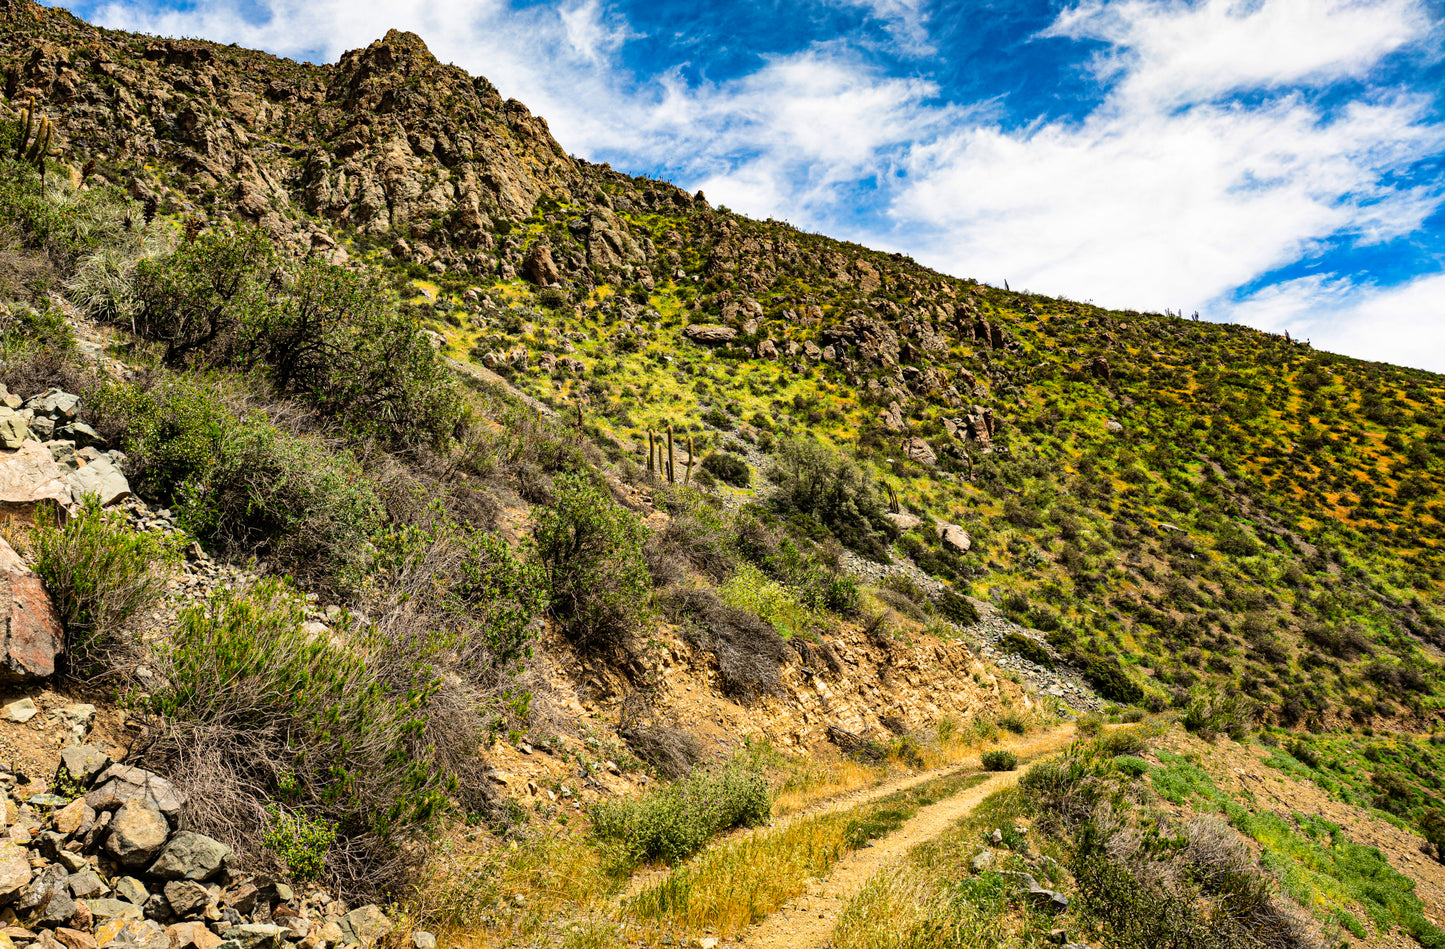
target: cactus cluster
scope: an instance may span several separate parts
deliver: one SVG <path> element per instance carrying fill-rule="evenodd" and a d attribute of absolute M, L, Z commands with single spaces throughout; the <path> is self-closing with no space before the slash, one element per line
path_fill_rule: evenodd
<path fill-rule="evenodd" d="M 648 429 L 649 450 L 648 457 L 648 471 L 650 476 L 665 478 L 668 484 L 676 484 L 673 427 L 669 424 L 664 432 L 655 432 Z M 694 464 L 694 444 L 692 436 L 687 437 L 687 458 L 683 484 L 690 484 L 691 474 Z"/>
<path fill-rule="evenodd" d="M 15 156 L 16 160 L 35 166 L 41 173 L 43 181 L 45 173 L 45 159 L 50 156 L 50 148 L 53 135 L 53 125 L 47 117 L 40 116 L 37 123 L 33 96 L 22 110 L 21 117 L 22 131 L 17 142 Z"/>

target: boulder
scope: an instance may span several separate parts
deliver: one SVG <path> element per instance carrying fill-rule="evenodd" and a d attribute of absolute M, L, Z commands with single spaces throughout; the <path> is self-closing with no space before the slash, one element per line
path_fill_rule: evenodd
<path fill-rule="evenodd" d="M 39 917 L 39 921 L 54 924 L 67 923 L 76 914 L 77 906 L 69 891 L 68 881 L 69 875 L 63 866 L 53 864 L 38 871 L 15 906 L 16 911 L 22 915 L 31 912 Z"/>
<path fill-rule="evenodd" d="M 14 841 L 0 841 L 0 904 L 7 904 L 13 902 L 24 893 L 31 881 L 33 876 L 28 852 Z"/>
<path fill-rule="evenodd" d="M 7 721 L 24 724 L 38 714 L 38 709 L 33 700 L 27 697 L 14 701 L 0 708 L 0 717 Z"/>
<path fill-rule="evenodd" d="M 68 885 L 73 898 L 87 900 L 104 894 L 107 890 L 107 886 L 95 870 L 84 869 L 68 877 Z"/>
<path fill-rule="evenodd" d="M 142 907 L 128 901 L 109 898 L 87 900 L 87 905 L 96 920 L 139 920 L 143 918 L 143 911 Z"/>
<path fill-rule="evenodd" d="M 935 453 L 924 439 L 916 436 L 902 440 L 901 452 L 910 460 L 916 463 L 931 467 L 935 465 L 937 460 Z"/>
<path fill-rule="evenodd" d="M 57 388 L 50 388 L 41 394 L 26 401 L 24 407 L 31 410 L 36 415 L 67 422 L 73 420 L 78 414 L 80 403 L 80 397 Z"/>
<path fill-rule="evenodd" d="M 737 335 L 737 331 L 731 327 L 713 324 L 694 324 L 686 327 L 683 332 L 688 339 L 704 345 L 721 345 L 732 341 Z"/>
<path fill-rule="evenodd" d="M 887 409 L 879 413 L 879 422 L 890 431 L 900 432 L 907 428 L 899 402 L 895 401 L 890 403 Z"/>
<path fill-rule="evenodd" d="M 110 822 L 106 848 L 124 867 L 142 866 L 152 860 L 165 844 L 169 833 L 169 828 L 166 818 L 151 800 L 139 796 L 121 805 Z"/>
<path fill-rule="evenodd" d="M 8 408 L 0 407 L 0 446 L 7 450 L 14 450 L 20 448 L 28 436 L 28 426 L 24 418 L 13 410 Z"/>
<path fill-rule="evenodd" d="M 159 925 L 149 920 L 133 919 L 117 917 L 110 918 L 96 926 L 94 935 L 98 945 L 107 949 L 171 949 L 171 945 L 166 933 Z"/>
<path fill-rule="evenodd" d="M 115 810 L 130 801 L 140 799 L 148 801 L 168 819 L 174 821 L 185 802 L 183 797 L 170 782 L 152 773 L 136 767 L 114 764 L 103 771 L 96 780 L 96 786 L 86 797 L 86 802 L 97 811 L 108 811 Z"/>
<path fill-rule="evenodd" d="M 0 538 L 0 684 L 15 684 L 46 678 L 54 673 L 56 659 L 64 647 L 64 631 L 59 614 L 39 577 L 26 567 L 8 543 Z"/>
<path fill-rule="evenodd" d="M 203 911 L 210 902 L 210 895 L 206 888 L 196 882 L 188 880 L 175 880 L 167 883 L 164 888 L 164 896 L 175 916 L 182 918 L 198 914 Z"/>
<path fill-rule="evenodd" d="M 150 867 L 149 874 L 166 879 L 204 882 L 216 874 L 233 852 L 228 846 L 207 836 L 189 831 L 182 831 L 177 833 L 167 842 L 155 863 Z"/>
<path fill-rule="evenodd" d="M 234 943 L 238 949 L 279 949 L 289 931 L 283 927 L 267 924 L 253 924 L 249 925 L 234 926 L 226 932 L 227 942 Z"/>
<path fill-rule="evenodd" d="M 1119 422 L 1112 419 L 1106 420 L 1106 431 L 1111 434 L 1121 434 L 1124 430 L 1124 426 Z"/>
<path fill-rule="evenodd" d="M 343 917 L 340 924 L 343 934 L 343 942 L 349 944 L 358 944 L 364 949 L 375 945 L 392 932 L 393 926 L 379 907 L 373 904 L 352 910 Z"/>
<path fill-rule="evenodd" d="M 67 746 L 61 753 L 61 762 L 57 770 L 56 779 L 57 784 L 66 779 L 79 783 L 83 788 L 89 788 L 100 774 L 113 763 L 109 755 L 99 746 L 88 744 Z"/>
<path fill-rule="evenodd" d="M 921 519 L 915 515 L 905 512 L 885 512 L 884 517 L 894 525 L 899 531 L 904 532 L 916 528 L 922 524 Z"/>
<path fill-rule="evenodd" d="M 970 861 L 970 868 L 976 873 L 981 873 L 994 868 L 996 864 L 997 860 L 995 855 L 992 851 L 985 849 L 973 857 Z"/>
<path fill-rule="evenodd" d="M 79 446 L 85 447 L 98 445 L 102 443 L 102 438 L 92 427 L 82 422 L 74 422 L 54 429 L 52 433 L 45 433 L 56 440 L 70 441 Z M 36 426 L 32 423 L 32 429 Z"/>
<path fill-rule="evenodd" d="M 114 886 L 115 892 L 118 897 L 134 905 L 143 907 L 151 895 L 149 891 L 141 881 L 133 877 L 127 876 L 119 879 Z"/>
<path fill-rule="evenodd" d="M 76 510 L 70 486 L 48 448 L 36 441 L 27 440 L 14 452 L 0 452 L 0 511 L 31 519 L 38 504 L 52 502 L 67 511 Z"/>
<path fill-rule="evenodd" d="M 102 506 L 108 506 L 132 496 L 128 480 L 109 457 L 101 456 L 66 475 L 73 497 L 78 499 L 86 495 L 97 495 Z"/>
<path fill-rule="evenodd" d="M 523 266 L 523 274 L 540 287 L 548 287 L 560 282 L 560 273 L 553 259 L 550 246 L 538 240 L 529 251 Z"/>
<path fill-rule="evenodd" d="M 939 524 L 939 535 L 942 545 L 947 549 L 956 553 L 967 553 L 971 548 L 971 537 L 963 528 L 955 524 Z"/>
<path fill-rule="evenodd" d="M 76 799 L 53 815 L 51 819 L 56 832 L 66 837 L 72 837 L 88 830 L 95 820 L 95 811 L 87 805 L 83 799 Z"/>

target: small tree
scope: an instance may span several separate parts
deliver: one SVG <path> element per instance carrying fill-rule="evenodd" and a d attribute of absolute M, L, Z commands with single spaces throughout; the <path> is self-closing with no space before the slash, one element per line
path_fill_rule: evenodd
<path fill-rule="evenodd" d="M 552 610 L 569 639 L 582 651 L 620 656 L 627 654 L 632 634 L 647 615 L 650 578 L 642 552 L 650 532 L 640 519 L 614 502 L 582 474 L 558 475 L 553 486 L 554 501 L 540 516 L 534 538 L 536 556 L 547 576 Z"/>

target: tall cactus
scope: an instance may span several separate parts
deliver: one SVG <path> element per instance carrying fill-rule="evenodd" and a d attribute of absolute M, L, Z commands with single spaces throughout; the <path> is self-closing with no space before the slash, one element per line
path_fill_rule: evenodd
<path fill-rule="evenodd" d="M 655 463 L 655 458 L 656 448 L 654 432 L 649 427 L 648 432 L 648 460 L 647 465 L 650 478 L 656 474 Z"/>
<path fill-rule="evenodd" d="M 693 436 L 688 435 L 687 450 L 688 455 L 686 463 L 686 468 L 684 484 L 689 486 L 692 471 L 694 464 L 694 443 Z"/>
<path fill-rule="evenodd" d="M 37 124 L 33 97 L 31 97 L 22 111 L 22 133 L 19 137 L 16 147 L 16 160 L 35 166 L 40 172 L 43 184 L 46 173 L 45 159 L 50 156 L 50 148 L 54 131 L 52 124 L 47 117 L 40 116 Z M 34 129 L 34 138 L 30 136 Z"/>
<path fill-rule="evenodd" d="M 675 483 L 674 449 L 674 439 L 672 426 L 669 422 L 666 433 L 667 437 L 667 451 L 666 474 L 668 483 L 671 484 Z"/>
<path fill-rule="evenodd" d="M 889 496 L 889 513 L 897 514 L 901 512 L 900 506 L 896 492 L 892 485 L 885 482 L 885 486 Z"/>

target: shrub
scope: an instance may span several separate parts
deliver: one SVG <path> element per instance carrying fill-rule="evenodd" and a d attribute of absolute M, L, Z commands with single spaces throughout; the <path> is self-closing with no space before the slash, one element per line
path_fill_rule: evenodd
<path fill-rule="evenodd" d="M 114 663 L 114 652 L 125 644 L 122 635 L 130 618 L 156 603 L 165 591 L 167 566 L 177 557 L 173 545 L 155 535 L 131 530 L 120 512 L 103 510 L 94 496 L 84 499 L 79 513 L 60 526 L 41 523 L 29 535 L 36 557 L 35 569 L 51 594 L 66 629 L 66 652 L 68 668 L 73 676 L 101 673 Z"/>
<path fill-rule="evenodd" d="M 1120 755 L 1114 758 L 1114 766 L 1131 778 L 1138 778 L 1149 772 L 1150 768 L 1149 763 L 1137 757 L 1130 755 Z"/>
<path fill-rule="evenodd" d="M 790 589 L 766 576 L 761 570 L 751 564 L 744 563 L 738 567 L 731 578 L 718 589 L 718 596 L 729 606 L 755 614 L 768 622 L 785 639 L 807 634 L 824 627 L 822 618 L 802 604 Z"/>
<path fill-rule="evenodd" d="M 1136 754 L 1144 750 L 1146 743 L 1145 739 L 1138 729 L 1128 728 L 1109 732 L 1099 738 L 1099 747 L 1104 754 L 1111 757 Z"/>
<path fill-rule="evenodd" d="M 1050 652 L 1042 643 L 1030 636 L 1014 631 L 1007 632 L 1001 642 L 1002 648 L 1044 668 L 1052 670 L 1054 666 L 1054 661 Z"/>
<path fill-rule="evenodd" d="M 769 478 L 778 486 L 772 502 L 783 513 L 803 515 L 814 519 L 846 545 L 875 559 L 886 562 L 887 553 L 882 540 L 889 536 L 886 520 L 882 516 L 883 504 L 873 480 L 858 463 L 811 439 L 793 438 L 780 442 Z"/>
<path fill-rule="evenodd" d="M 264 836 L 265 846 L 274 852 L 285 865 L 290 876 L 295 880 L 304 882 L 316 880 L 323 872 L 327 852 L 336 839 L 337 828 L 335 824 L 321 819 L 311 820 L 302 815 L 284 813 L 277 809 L 269 811 L 269 823 Z"/>
<path fill-rule="evenodd" d="M 725 452 L 713 452 L 704 457 L 701 463 L 701 468 L 727 484 L 740 488 L 747 487 L 751 481 L 751 470 L 746 461 L 738 456 Z"/>
<path fill-rule="evenodd" d="M 1098 736 L 1104 729 L 1104 719 L 1099 713 L 1091 712 L 1077 718 L 1076 727 L 1079 733 L 1088 737 Z"/>
<path fill-rule="evenodd" d="M 348 628 L 318 635 L 305 629 L 303 600 L 284 583 L 273 578 L 242 590 L 227 590 L 180 614 L 167 652 L 155 660 L 164 685 L 148 701 L 156 729 L 137 757 L 176 780 L 193 802 L 187 818 L 199 829 L 233 843 L 245 855 L 265 849 L 278 802 L 299 821 L 302 849 L 315 849 L 322 824 L 335 826 L 336 838 L 324 856 L 325 874 L 350 893 L 371 893 L 395 884 L 414 866 L 448 795 L 473 797 L 473 782 L 485 786 L 476 750 L 484 738 L 475 720 L 446 718 L 449 692 L 443 661 L 457 645 L 457 636 L 431 626 L 353 622 Z"/>
<path fill-rule="evenodd" d="M 1211 741 L 1223 733 L 1238 741 L 1243 739 L 1254 724 L 1255 714 L 1253 703 L 1246 697 L 1235 694 L 1222 695 L 1205 691 L 1193 698 L 1182 720 L 1186 729 L 1207 741 Z"/>
<path fill-rule="evenodd" d="M 1016 754 L 1005 750 L 994 750 L 983 753 L 981 757 L 981 763 L 984 770 L 991 772 L 1014 771 L 1018 764 L 1018 758 Z"/>
<path fill-rule="evenodd" d="M 650 532 L 637 516 L 622 508 L 581 474 L 566 474 L 556 477 L 553 488 L 554 502 L 541 511 L 533 537 L 537 560 L 546 575 L 552 610 L 570 641 L 584 652 L 622 657 L 630 652 L 632 636 L 646 615 L 651 582 L 642 553 Z"/>
<path fill-rule="evenodd" d="M 977 609 L 970 600 L 950 589 L 945 589 L 939 596 L 936 602 L 937 609 L 948 620 L 960 626 L 971 626 L 976 624 L 981 620 Z"/>
<path fill-rule="evenodd" d="M 639 798 L 598 803 L 590 812 L 595 835 L 618 846 L 622 865 L 630 868 L 652 859 L 674 864 L 700 850 L 715 834 L 736 827 L 755 826 L 767 822 L 771 813 L 771 801 L 765 777 L 757 766 L 737 762 L 697 774 Z"/>
<path fill-rule="evenodd" d="M 111 382 L 96 393 L 97 415 L 105 419 L 107 430 L 126 450 L 137 488 L 176 507 L 182 526 L 205 542 L 242 554 L 272 558 L 295 574 L 337 589 L 355 588 L 370 564 L 369 540 L 381 525 L 382 508 L 362 467 L 348 450 L 332 447 L 319 438 L 283 433 L 257 415 L 239 415 L 226 404 L 232 398 L 218 383 L 166 375 L 149 388 Z"/>
<path fill-rule="evenodd" d="M 451 436 L 459 417 L 459 403 L 427 335 L 391 303 L 376 274 L 354 272 L 311 257 L 300 261 L 282 260 L 268 237 L 257 228 L 241 227 L 210 230 L 184 243 L 166 258 L 141 260 L 135 267 L 136 329 L 142 336 L 165 344 L 164 362 L 172 367 L 190 364 L 246 370 L 261 369 L 279 392 L 299 396 L 359 434 L 376 434 L 399 443 L 438 445 Z"/>

